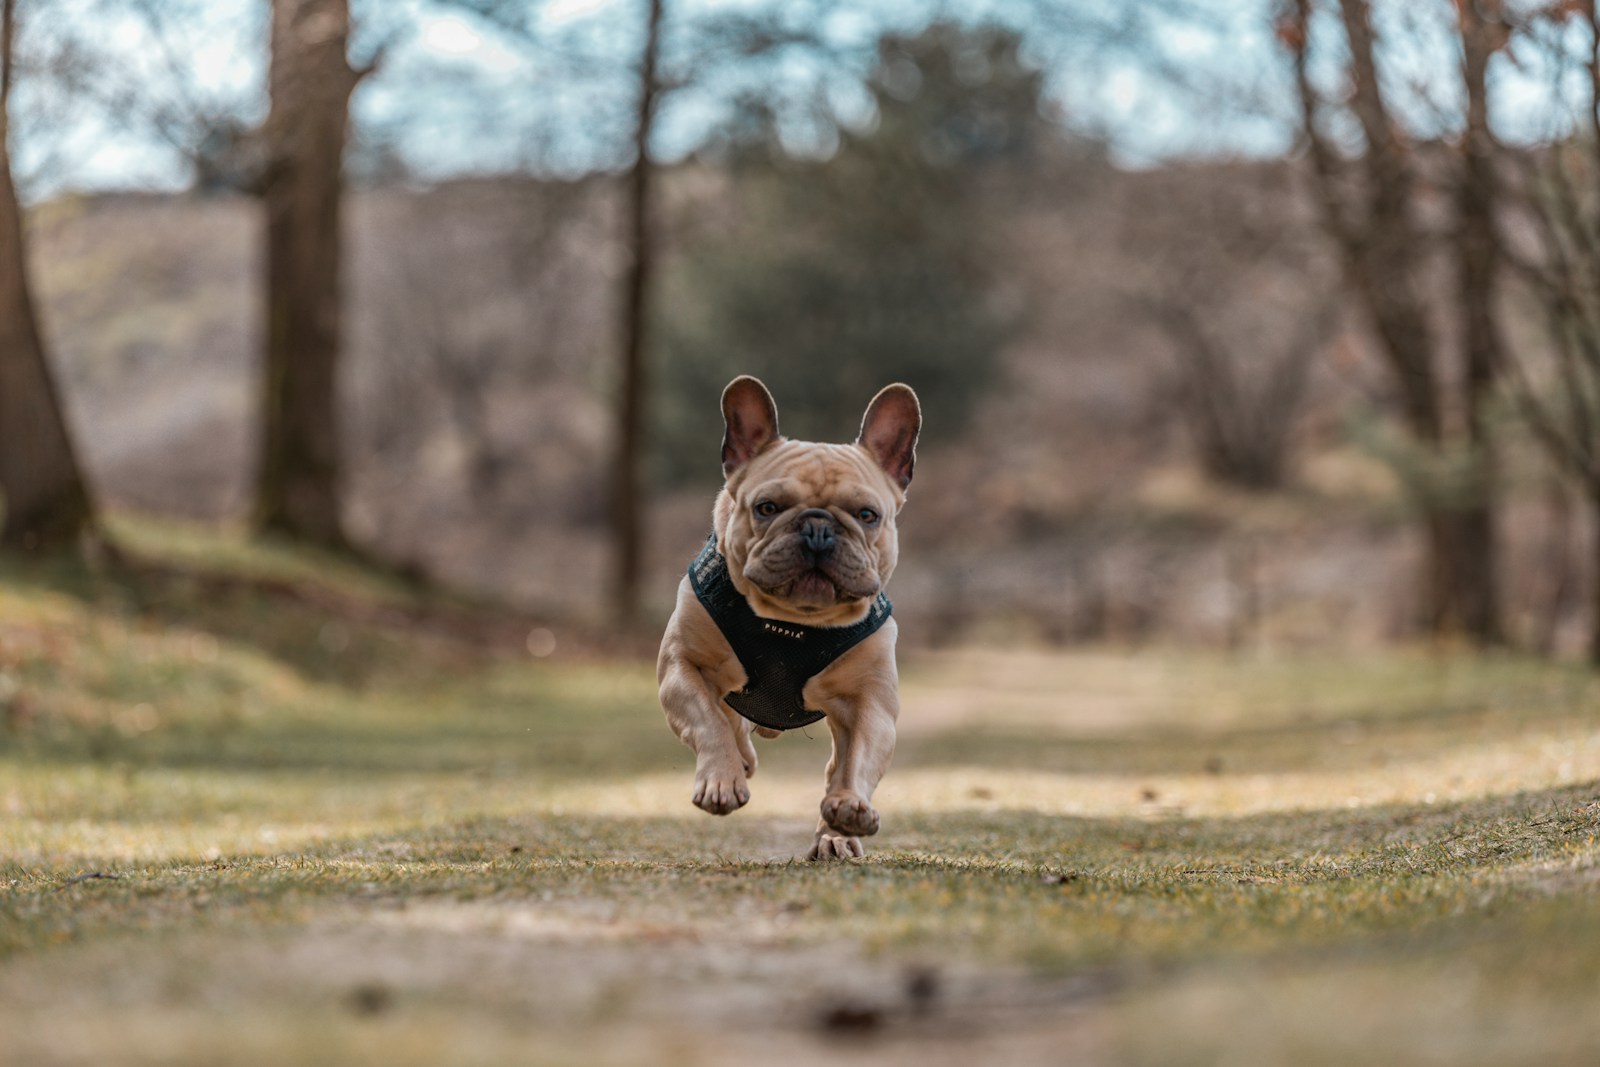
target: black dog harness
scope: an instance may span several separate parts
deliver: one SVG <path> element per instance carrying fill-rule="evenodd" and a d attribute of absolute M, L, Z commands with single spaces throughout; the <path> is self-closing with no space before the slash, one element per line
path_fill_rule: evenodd
<path fill-rule="evenodd" d="M 743 689 L 725 694 L 722 698 L 743 717 L 763 727 L 786 731 L 822 720 L 825 713 L 805 708 L 802 692 L 806 682 L 837 660 L 841 655 L 877 631 L 890 616 L 893 606 L 885 593 L 880 592 L 865 618 L 854 624 L 840 627 L 820 627 L 764 618 L 756 614 L 732 583 L 725 558 L 718 550 L 714 531 L 699 556 L 688 566 L 688 577 L 698 598 L 729 643 L 748 677 Z"/>

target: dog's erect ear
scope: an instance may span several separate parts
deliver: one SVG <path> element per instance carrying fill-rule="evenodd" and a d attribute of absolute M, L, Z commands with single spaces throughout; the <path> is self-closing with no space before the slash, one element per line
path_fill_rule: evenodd
<path fill-rule="evenodd" d="M 722 446 L 722 465 L 725 478 L 779 438 L 777 411 L 771 394 L 759 379 L 745 375 L 735 378 L 722 393 L 721 405 L 726 428 Z"/>
<path fill-rule="evenodd" d="M 908 488 L 913 476 L 916 445 L 921 426 L 920 404 L 913 390 L 905 384 L 897 383 L 883 388 L 871 401 L 864 416 L 857 443 L 867 449 L 902 490 Z"/>

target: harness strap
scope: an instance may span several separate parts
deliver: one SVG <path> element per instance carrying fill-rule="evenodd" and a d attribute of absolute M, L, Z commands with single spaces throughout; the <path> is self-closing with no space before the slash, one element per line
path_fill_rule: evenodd
<path fill-rule="evenodd" d="M 888 595 L 880 591 L 863 620 L 844 627 L 821 627 L 759 617 L 734 586 L 713 531 L 699 555 L 689 564 L 688 575 L 697 597 L 728 642 L 748 677 L 743 689 L 722 695 L 725 702 L 743 717 L 763 727 L 786 731 L 822 720 L 824 713 L 804 706 L 803 690 L 806 683 L 850 649 L 877 631 L 893 612 Z"/>

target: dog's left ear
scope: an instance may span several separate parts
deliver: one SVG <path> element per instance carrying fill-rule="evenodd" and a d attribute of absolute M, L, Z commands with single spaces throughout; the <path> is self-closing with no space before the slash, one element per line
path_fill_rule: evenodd
<path fill-rule="evenodd" d="M 915 449 L 921 426 L 920 404 L 914 391 L 906 384 L 896 383 L 883 388 L 869 404 L 863 419 L 857 443 L 867 449 L 891 478 L 904 490 L 912 480 L 915 458 Z"/>

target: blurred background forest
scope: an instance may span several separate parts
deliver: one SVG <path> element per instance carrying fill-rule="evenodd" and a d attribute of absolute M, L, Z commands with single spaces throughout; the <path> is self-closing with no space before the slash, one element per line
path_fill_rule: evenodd
<path fill-rule="evenodd" d="M 0 473 L 7 546 L 26 553 L 79 543 L 109 515 L 152 514 L 259 530 L 365 556 L 420 580 L 503 602 L 544 621 L 546 636 L 660 624 L 682 567 L 703 536 L 718 475 L 719 388 L 737 372 L 766 379 L 791 437 L 847 440 L 874 389 L 904 379 L 922 394 L 927 424 L 893 592 L 908 641 L 1183 642 L 1230 647 L 1368 646 L 1429 636 L 1565 656 L 1600 656 L 1600 42 L 1593 0 L 982 0 L 978 3 L 707 0 L 5 0 L 7 175 L 0 198 Z"/>

